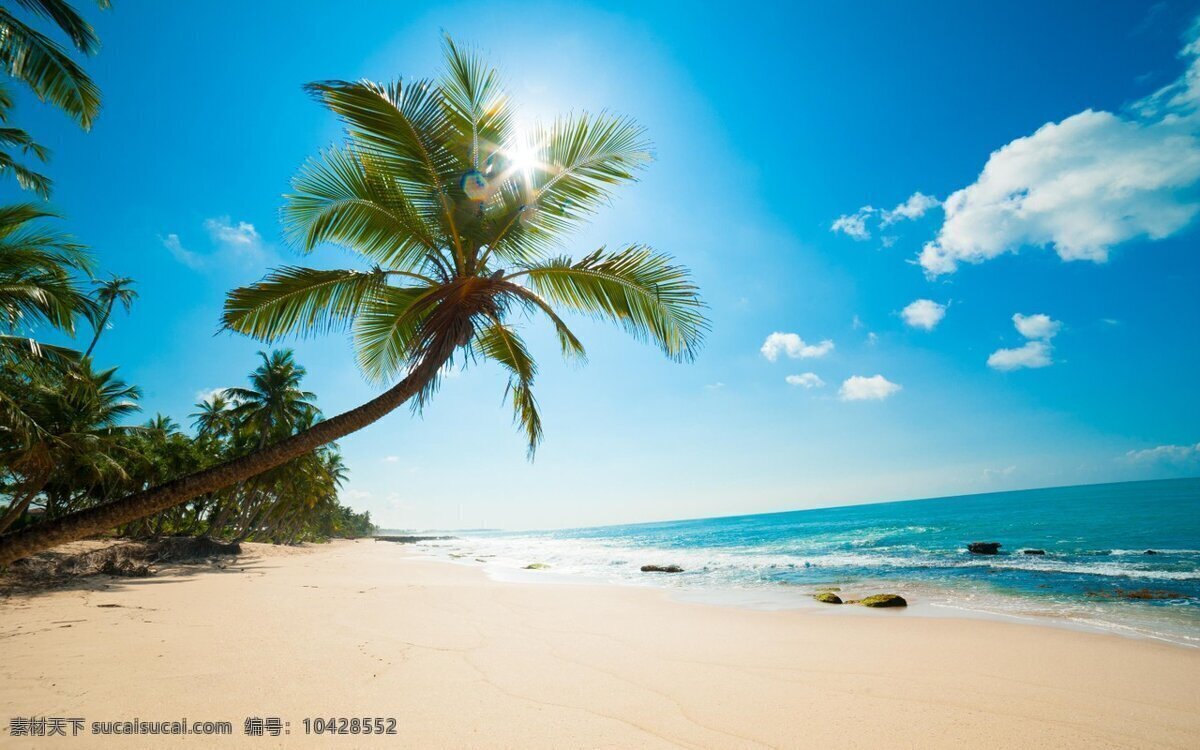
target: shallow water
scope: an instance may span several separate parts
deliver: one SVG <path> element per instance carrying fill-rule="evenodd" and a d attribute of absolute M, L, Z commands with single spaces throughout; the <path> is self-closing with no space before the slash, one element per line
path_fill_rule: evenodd
<path fill-rule="evenodd" d="M 482 560 L 494 572 L 517 570 L 532 562 L 548 563 L 555 574 L 603 581 L 669 587 L 694 599 L 708 595 L 766 606 L 809 606 L 811 592 L 818 586 L 835 585 L 857 593 L 896 591 L 926 607 L 955 612 L 1053 618 L 1091 628 L 1200 646 L 1200 478 L 1046 489 L 721 518 L 550 531 L 468 533 L 455 540 L 422 545 L 430 552 L 468 561 Z M 646 563 L 681 565 L 687 572 L 676 575 L 647 575 L 638 569 Z M 1001 542 L 1001 555 L 970 555 L 965 546 L 972 541 Z M 1045 549 L 1045 556 L 1021 554 L 1027 548 Z M 1153 599 L 1127 598 L 1142 590 Z"/>

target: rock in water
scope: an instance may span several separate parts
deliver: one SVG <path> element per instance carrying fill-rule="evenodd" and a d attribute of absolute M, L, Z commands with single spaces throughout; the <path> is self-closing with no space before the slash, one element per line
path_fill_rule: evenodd
<path fill-rule="evenodd" d="M 1155 555 L 1159 554 L 1158 552 L 1152 549 L 1147 549 L 1144 553 L 1144 554 L 1149 555 Z"/>
<path fill-rule="evenodd" d="M 681 573 L 683 570 L 680 566 L 671 564 L 673 565 L 662 566 L 656 565 L 644 565 L 639 569 L 643 572 Z"/>
<path fill-rule="evenodd" d="M 814 599 L 819 602 L 831 604 L 841 604 L 842 602 L 841 598 L 836 594 L 831 592 L 825 591 L 826 592 L 821 592 L 814 595 Z"/>
<path fill-rule="evenodd" d="M 863 606 L 876 608 L 897 607 L 907 607 L 907 602 L 903 597 L 893 594 L 878 594 L 863 599 L 857 603 Z"/>
<path fill-rule="evenodd" d="M 997 555 L 1002 544 L 994 542 L 974 542 L 967 545 L 968 552 L 976 554 L 991 555 Z"/>
<path fill-rule="evenodd" d="M 1045 555 L 1045 550 L 1041 549 L 1024 549 L 1022 554 L 1029 555 Z"/>
<path fill-rule="evenodd" d="M 536 563 L 532 563 L 524 567 L 524 569 L 531 570 L 540 570 L 549 569 L 551 566 L 548 564 L 538 562 Z"/>

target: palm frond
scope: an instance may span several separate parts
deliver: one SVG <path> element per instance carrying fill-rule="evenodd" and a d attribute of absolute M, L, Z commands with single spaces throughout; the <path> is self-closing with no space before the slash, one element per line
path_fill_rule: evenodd
<path fill-rule="evenodd" d="M 420 351 L 422 343 L 422 323 L 430 314 L 432 300 L 441 288 L 435 285 L 415 285 L 399 287 L 388 286 L 381 289 L 363 308 L 356 319 L 353 332 L 358 364 L 368 378 L 376 382 L 387 382 L 403 372 L 416 354 Z"/>
<path fill-rule="evenodd" d="M 504 396 L 511 400 L 514 412 L 514 422 L 520 426 L 528 441 L 528 457 L 532 460 L 538 445 L 543 437 L 543 429 L 532 387 L 537 370 L 536 365 L 525 344 L 515 330 L 493 318 L 492 324 L 477 332 L 473 347 L 483 357 L 495 361 L 507 370 L 510 376 Z"/>
<path fill-rule="evenodd" d="M 72 60 L 62 47 L 22 22 L 6 10 L 0 7 L 0 66 L 13 77 L 27 84 L 39 98 L 56 106 L 74 119 L 85 129 L 89 129 L 100 108 L 100 92 L 86 72 Z"/>
<path fill-rule="evenodd" d="M 258 283 L 231 291 L 226 299 L 223 317 L 223 327 L 269 342 L 291 334 L 306 336 L 333 330 L 345 330 L 366 303 L 380 294 L 387 283 L 387 274 L 380 270 L 365 272 L 349 270 L 321 270 L 289 266 L 274 270 Z"/>
<path fill-rule="evenodd" d="M 333 148 L 308 161 L 293 180 L 294 192 L 286 197 L 286 203 L 281 212 L 285 235 L 307 253 L 323 242 L 331 242 L 353 250 L 388 268 L 409 269 L 418 267 L 426 253 L 441 251 L 436 237 L 439 225 L 425 220 L 399 182 L 391 179 L 374 164 L 372 156 L 348 148 Z"/>
<path fill-rule="evenodd" d="M 44 199 L 49 199 L 53 183 L 50 178 L 19 163 L 8 153 L 0 151 L 0 174 L 9 173 L 15 178 L 20 188 L 34 193 Z"/>
<path fill-rule="evenodd" d="M 443 50 L 447 69 L 440 80 L 446 116 L 457 135 L 452 142 L 456 148 L 458 157 L 462 164 L 476 170 L 485 169 L 487 165 L 481 163 L 509 142 L 512 113 L 498 72 L 489 66 L 477 52 L 459 47 L 447 34 L 443 39 Z"/>
<path fill-rule="evenodd" d="M 608 253 L 602 248 L 575 263 L 568 257 L 553 258 L 543 263 L 527 267 L 508 278 L 527 277 L 530 285 L 536 292 L 550 301 L 578 311 L 616 321 L 635 337 L 654 341 L 667 356 L 678 361 L 694 359 L 709 324 L 703 313 L 705 307 L 687 269 L 672 263 L 671 257 L 642 246 L 632 246 L 617 253 Z"/>
<path fill-rule="evenodd" d="M 449 195 L 457 186 L 465 168 L 446 146 L 451 131 L 447 120 L 443 115 L 442 98 L 436 88 L 427 82 L 397 82 L 387 85 L 370 82 L 328 81 L 308 84 L 305 88 L 341 118 L 359 153 L 368 153 L 392 179 L 400 183 L 419 210 L 443 229 L 461 263 L 463 256 L 455 221 L 455 214 Z"/>
<path fill-rule="evenodd" d="M 523 302 L 541 311 L 552 323 L 555 329 L 556 336 L 559 341 L 563 357 L 567 359 L 573 359 L 583 363 L 588 360 L 584 346 L 548 302 L 529 289 L 515 284 L 506 284 L 506 288 Z"/>
<path fill-rule="evenodd" d="M 86 54 L 95 54 L 99 49 L 99 40 L 92 26 L 69 4 L 63 0 L 13 0 L 19 5 L 34 14 L 50 20 L 69 37 L 76 49 Z M 107 7 L 107 2 L 101 2 L 101 8 Z"/>

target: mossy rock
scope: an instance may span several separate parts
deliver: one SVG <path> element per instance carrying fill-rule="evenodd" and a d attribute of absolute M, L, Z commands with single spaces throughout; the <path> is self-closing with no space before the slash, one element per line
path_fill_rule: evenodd
<path fill-rule="evenodd" d="M 814 599 L 819 602 L 831 604 L 842 604 L 841 598 L 836 594 L 829 591 L 823 591 L 818 593 L 814 594 Z"/>
<path fill-rule="evenodd" d="M 863 599 L 858 603 L 863 606 L 875 608 L 900 607 L 907 607 L 907 602 L 903 597 L 893 594 L 877 594 Z"/>
<path fill-rule="evenodd" d="M 548 569 L 551 567 L 549 564 L 543 563 L 537 562 L 539 563 L 532 563 L 524 567 L 529 570 L 541 570 Z"/>

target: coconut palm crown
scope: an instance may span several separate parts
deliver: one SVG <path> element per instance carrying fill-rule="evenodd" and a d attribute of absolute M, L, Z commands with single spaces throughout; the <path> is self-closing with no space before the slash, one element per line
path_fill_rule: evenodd
<path fill-rule="evenodd" d="M 320 270 L 296 266 L 278 267 L 257 284 L 232 291 L 225 306 L 224 326 L 264 341 L 336 330 L 350 331 L 360 367 L 372 381 L 391 383 L 423 361 L 494 360 L 510 374 L 507 393 L 532 454 L 543 434 L 532 386 L 538 368 L 518 330 L 517 314 L 544 315 L 555 329 L 564 356 L 584 359 L 584 347 L 559 314 L 564 310 L 614 321 L 638 338 L 651 340 L 674 360 L 692 360 L 707 328 L 701 300 L 687 270 L 647 247 L 635 245 L 612 251 L 602 247 L 577 260 L 556 253 L 562 240 L 652 157 L 643 129 L 631 120 L 606 114 L 565 116 L 522 132 L 514 128 L 513 108 L 496 71 L 446 38 L 446 70 L 440 79 L 390 83 L 330 81 L 311 84 L 305 89 L 342 119 L 347 139 L 303 165 L 281 212 L 285 234 L 303 254 L 326 243 L 337 244 L 360 257 L 369 270 Z M 437 387 L 441 366 L 416 395 L 421 405 Z"/>

